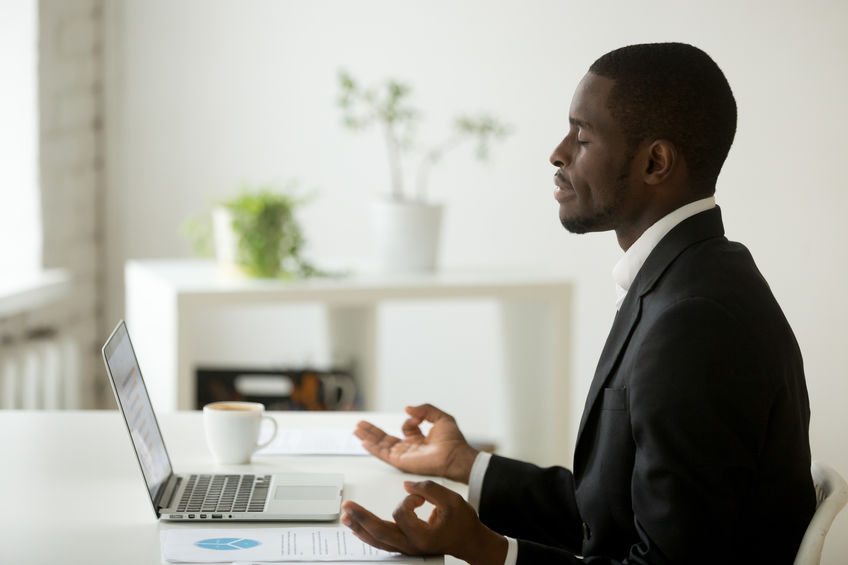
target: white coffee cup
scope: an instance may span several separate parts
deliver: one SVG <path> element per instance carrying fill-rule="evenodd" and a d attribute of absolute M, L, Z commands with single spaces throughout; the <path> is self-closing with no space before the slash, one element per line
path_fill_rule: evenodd
<path fill-rule="evenodd" d="M 248 463 L 255 452 L 271 443 L 277 433 L 277 422 L 271 417 L 264 414 L 264 405 L 260 403 L 229 401 L 207 403 L 203 408 L 205 433 L 208 446 L 216 461 L 222 464 L 239 464 Z M 273 423 L 273 433 L 268 440 L 260 444 L 258 442 L 261 424 L 264 419 Z"/>

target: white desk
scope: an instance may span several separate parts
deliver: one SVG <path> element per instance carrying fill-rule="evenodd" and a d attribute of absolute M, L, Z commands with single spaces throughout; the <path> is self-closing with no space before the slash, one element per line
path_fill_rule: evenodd
<path fill-rule="evenodd" d="M 124 424 L 117 411 L 61 412 L 0 411 L 0 445 L 3 451 L 0 466 L 0 500 L 4 506 L 0 516 L 0 563 L 7 565 L 107 565 L 148 565 L 161 562 L 159 531 L 163 528 L 190 528 L 196 525 L 157 522 Z M 298 457 L 255 457 L 251 465 L 218 467 L 222 471 L 339 471 L 345 474 L 344 498 L 356 500 L 387 519 L 404 494 L 401 481 L 409 477 L 374 458 L 350 456 Z M 201 412 L 183 412 L 160 415 L 159 422 L 176 472 L 216 470 L 204 442 Z M 353 427 L 362 413 L 282 413 L 271 413 L 284 428 Z M 369 414 L 366 418 L 386 426 L 400 426 L 402 415 Z M 428 558 L 424 564 L 445 563 L 443 558 Z M 462 486 L 448 481 L 448 485 L 462 493 Z M 252 525 L 246 527 L 278 527 L 282 524 Z M 204 527 L 232 527 L 217 522 Z"/>
<path fill-rule="evenodd" d="M 357 275 L 340 279 L 316 279 L 292 282 L 253 279 L 223 275 L 210 260 L 147 260 L 127 262 L 125 273 L 127 322 L 154 406 L 161 411 L 194 409 L 196 394 L 194 344 L 191 318 L 204 309 L 247 304 L 312 302 L 325 305 L 330 348 L 338 357 L 355 359 L 367 410 L 378 409 L 375 394 L 381 378 L 377 361 L 379 349 L 376 312 L 379 305 L 392 301 L 461 300 L 488 298 L 498 302 L 503 323 L 503 342 L 496 353 L 503 359 L 510 413 L 504 415 L 509 433 L 500 449 L 509 455 L 529 460 L 566 462 L 570 460 L 569 406 L 570 364 L 571 285 L 561 277 L 535 273 L 439 273 L 390 277 Z"/>

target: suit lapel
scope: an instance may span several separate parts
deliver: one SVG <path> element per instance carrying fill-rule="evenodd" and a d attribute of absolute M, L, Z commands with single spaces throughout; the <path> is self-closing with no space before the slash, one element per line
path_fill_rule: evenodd
<path fill-rule="evenodd" d="M 590 413 L 600 393 L 608 379 L 639 317 L 641 310 L 641 297 L 634 293 L 628 293 L 616 316 L 600 357 L 587 397 L 578 432 L 578 445 Z"/>
<path fill-rule="evenodd" d="M 601 392 L 611 376 L 641 315 L 643 298 L 654 286 L 660 277 L 680 254 L 691 245 L 709 238 L 722 236 L 724 232 L 719 207 L 695 215 L 682 222 L 668 233 L 657 245 L 648 257 L 633 282 L 629 291 L 616 316 L 599 360 L 587 397 L 578 432 L 575 454 L 575 472 L 578 468 L 578 458 L 581 453 L 581 438 Z"/>

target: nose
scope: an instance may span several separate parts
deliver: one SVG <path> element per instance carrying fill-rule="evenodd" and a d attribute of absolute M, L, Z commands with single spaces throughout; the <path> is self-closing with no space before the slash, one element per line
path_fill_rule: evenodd
<path fill-rule="evenodd" d="M 550 163 L 556 167 L 561 168 L 567 165 L 570 161 L 570 156 L 568 152 L 568 137 L 565 137 L 555 148 L 549 159 Z"/>

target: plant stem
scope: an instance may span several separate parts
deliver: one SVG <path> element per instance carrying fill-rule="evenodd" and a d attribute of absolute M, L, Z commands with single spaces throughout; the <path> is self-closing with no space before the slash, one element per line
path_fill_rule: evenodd
<path fill-rule="evenodd" d="M 403 201 L 403 181 L 400 157 L 399 145 L 392 126 L 388 121 L 382 120 L 383 130 L 387 148 L 391 186 L 391 193 L 394 200 Z"/>
<path fill-rule="evenodd" d="M 459 145 L 466 137 L 462 135 L 456 135 L 449 138 L 429 151 L 422 159 L 417 171 L 416 178 L 416 191 L 417 199 L 422 202 L 426 202 L 427 183 L 431 165 L 437 161 L 445 153 Z"/>

